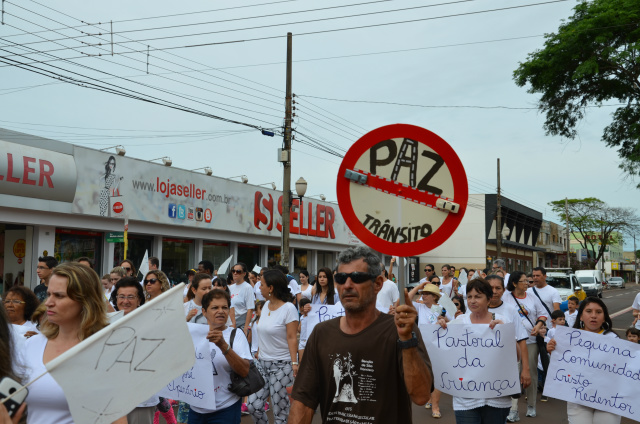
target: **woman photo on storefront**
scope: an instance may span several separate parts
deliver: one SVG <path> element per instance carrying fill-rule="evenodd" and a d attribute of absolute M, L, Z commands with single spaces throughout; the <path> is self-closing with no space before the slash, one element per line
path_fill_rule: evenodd
<path fill-rule="evenodd" d="M 235 312 L 235 320 L 236 328 L 243 330 L 246 337 L 249 328 L 254 309 L 255 299 L 252 286 L 248 281 L 248 273 L 245 263 L 236 263 L 232 268 L 231 272 L 233 283 L 229 285 L 231 304 Z"/>
<path fill-rule="evenodd" d="M 37 297 L 30 289 L 23 286 L 14 286 L 9 289 L 4 296 L 3 303 L 5 309 L 10 323 L 14 325 L 13 329 L 21 336 L 30 331 L 37 332 L 36 324 L 31 321 L 33 314 L 40 303 Z"/>
<path fill-rule="evenodd" d="M 242 331 L 236 331 L 232 343 L 231 336 L 234 329 L 227 326 L 231 301 L 229 295 L 223 290 L 211 290 L 202 299 L 202 313 L 205 317 L 210 330 L 207 335 L 211 352 L 213 367 L 216 372 L 213 376 L 214 387 L 217 387 L 215 395 L 215 405 L 210 409 L 191 406 L 188 417 L 188 424 L 241 424 L 241 398 L 227 389 L 231 382 L 230 375 L 232 371 L 243 377 L 248 376 L 251 357 L 249 344 Z"/>
<path fill-rule="evenodd" d="M 617 338 L 618 337 L 613 330 L 613 324 L 606 305 L 601 299 L 594 297 L 588 297 L 580 304 L 577 317 L 575 322 L 573 328 L 600 335 L 603 337 Z M 621 416 L 570 402 L 567 402 L 567 408 L 568 422 L 571 424 L 619 424 L 621 421 Z M 547 351 L 550 353 L 554 351 L 556 347 L 556 341 L 553 339 L 547 343 Z"/>
<path fill-rule="evenodd" d="M 28 406 L 27 424 L 72 424 L 73 420 L 63 390 L 47 371 L 44 365 L 108 325 L 103 290 L 98 276 L 94 271 L 79 263 L 69 262 L 57 266 L 52 272 L 47 291 L 48 296 L 44 303 L 47 308 L 47 318 L 41 327 L 41 333 L 26 340 L 24 351 L 24 364 L 27 371 L 27 383 L 45 374 L 30 385 L 26 402 Z M 121 417 L 116 423 L 126 423 L 126 417 Z"/>
<path fill-rule="evenodd" d="M 443 316 L 439 318 L 438 323 L 445 328 L 449 325 L 459 325 L 484 324 L 493 329 L 497 325 L 511 322 L 509 317 L 498 313 L 493 314 L 488 307 L 493 296 L 492 286 L 483 279 L 475 279 L 467 284 L 467 300 L 469 313 L 458 317 L 448 324 Z M 453 407 L 457 424 L 489 424 L 504 423 L 511 407 L 511 396 L 506 396 L 491 398 L 465 398 L 453 396 Z M 512 342 L 504 339 L 504 343 L 513 343 L 515 352 L 517 349 L 517 335 Z M 528 381 L 521 379 L 521 384 L 526 385 Z M 518 358 L 513 357 L 514 367 Z"/>
<path fill-rule="evenodd" d="M 311 302 L 312 303 L 304 306 L 304 313 L 307 313 L 311 311 L 311 304 L 326 304 L 331 305 L 339 303 L 339 296 L 334 286 L 333 275 L 332 271 L 328 268 L 321 268 L 318 272 L 315 284 L 313 286 L 311 294 Z"/>
<path fill-rule="evenodd" d="M 268 424 L 268 418 L 264 409 L 267 398 L 271 396 L 271 405 L 275 420 L 275 424 L 286 424 L 289 413 L 290 403 L 286 387 L 293 384 L 293 380 L 298 370 L 297 352 L 298 344 L 297 338 L 298 312 L 292 302 L 293 298 L 290 292 L 286 276 L 280 270 L 268 270 L 263 273 L 261 281 L 261 290 L 263 295 L 267 300 L 262 310 L 260 319 L 255 326 L 260 335 L 258 342 L 258 366 L 265 380 L 265 386 L 254 394 L 250 395 L 246 404 L 255 424 Z"/>
<path fill-rule="evenodd" d="M 526 342 L 530 375 L 532 382 L 538 382 L 538 374 L 537 367 L 539 352 L 537 337 L 546 322 L 546 312 L 544 307 L 536 295 L 527 292 L 528 286 L 528 279 L 525 273 L 520 271 L 514 271 L 510 276 L 506 287 L 508 292 L 503 296 L 502 301 L 515 307 L 519 314 L 522 323 L 529 334 L 529 337 Z M 536 417 L 537 384 L 531 384 L 526 391 L 527 401 L 527 408 L 526 417 Z M 519 421 L 518 400 L 514 398 L 507 421 L 512 422 Z M 523 362 L 527 358 L 522 358 Z M 519 368 L 522 369 L 522 363 Z"/>

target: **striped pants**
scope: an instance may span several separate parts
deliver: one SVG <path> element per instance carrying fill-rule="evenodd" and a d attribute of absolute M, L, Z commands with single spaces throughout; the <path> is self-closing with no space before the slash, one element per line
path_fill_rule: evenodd
<path fill-rule="evenodd" d="M 262 375 L 265 381 L 265 386 L 257 392 L 249 396 L 247 404 L 248 410 L 252 417 L 255 424 L 268 424 L 269 422 L 267 414 L 264 409 L 265 402 L 270 395 L 271 399 L 271 406 L 275 419 L 275 424 L 286 424 L 288 418 L 290 407 L 290 402 L 286 388 L 293 383 L 293 369 L 290 361 L 280 361 L 258 360 L 256 364 Z"/>

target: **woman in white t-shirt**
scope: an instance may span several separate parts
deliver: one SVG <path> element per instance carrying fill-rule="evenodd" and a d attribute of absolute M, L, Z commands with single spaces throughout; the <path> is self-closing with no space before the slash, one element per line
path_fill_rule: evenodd
<path fill-rule="evenodd" d="M 518 312 L 522 323 L 529 334 L 529 337 L 526 342 L 528 354 L 528 359 L 531 381 L 535 383 L 538 379 L 537 365 L 539 353 L 536 337 L 544 326 L 547 319 L 545 309 L 536 295 L 527 292 L 528 286 L 528 279 L 525 273 L 520 271 L 514 271 L 510 276 L 506 287 L 508 292 L 504 294 L 502 300 L 507 304 L 514 306 Z M 536 409 L 537 384 L 532 384 L 526 389 L 527 401 L 526 417 L 536 417 Z M 519 418 L 518 405 L 518 399 L 513 399 L 509 417 L 509 421 L 513 422 Z"/>
<path fill-rule="evenodd" d="M 188 423 L 219 423 L 240 424 L 242 399 L 227 388 L 231 382 L 230 375 L 232 371 L 243 377 L 248 375 L 250 366 L 251 354 L 248 341 L 242 331 L 238 331 L 226 325 L 228 319 L 231 302 L 229 295 L 223 290 L 212 290 L 202 297 L 202 311 L 210 328 L 207 338 L 209 342 L 213 371 L 214 388 L 216 386 L 215 405 L 211 405 L 211 409 L 191 406 L 189 412 Z"/>
<path fill-rule="evenodd" d="M 24 362 L 27 372 L 27 384 L 43 374 L 46 374 L 31 384 L 26 401 L 29 410 L 27 420 L 28 424 L 73 424 L 73 419 L 63 390 L 47 371 L 44 365 L 108 325 L 105 297 L 99 276 L 91 269 L 74 261 L 58 265 L 53 269 L 47 290 L 48 296 L 44 302 L 47 308 L 47 319 L 41 326 L 42 333 L 29 338 L 25 343 L 24 354 Z M 125 416 L 116 421 L 116 423 L 127 422 Z"/>
<path fill-rule="evenodd" d="M 329 268 L 321 268 L 318 272 L 316 281 L 312 288 L 311 297 L 311 302 L 312 303 L 304 306 L 304 313 L 308 313 L 311 309 L 311 304 L 318 304 L 333 305 L 338 304 L 340 300 L 337 291 L 334 286 L 333 274 Z"/>
<path fill-rule="evenodd" d="M 601 299 L 594 297 L 587 297 L 581 304 L 578 310 L 578 315 L 573 327 L 574 328 L 601 335 L 604 337 L 618 337 L 612 330 L 612 321 L 609 315 L 607 307 Z M 569 424 L 619 424 L 621 421 L 621 416 L 574 403 L 567 402 L 567 411 Z M 547 343 L 547 351 L 550 353 L 556 349 L 556 341 L 553 339 Z"/>
<path fill-rule="evenodd" d="M 309 278 L 309 272 L 306 270 L 301 270 L 299 274 L 301 296 L 310 300 L 312 296 L 311 292 L 313 287 L 310 283 Z"/>
<path fill-rule="evenodd" d="M 190 290 L 187 296 L 188 301 L 184 305 L 184 309 L 187 322 L 203 324 L 207 323 L 202 310 L 202 299 L 208 292 L 212 290 L 212 283 L 210 275 L 203 273 L 199 273 L 195 275 L 191 284 Z"/>
<path fill-rule="evenodd" d="M 38 332 L 36 324 L 31 321 L 31 317 L 39 305 L 39 301 L 36 295 L 30 289 L 23 286 L 14 286 L 7 290 L 3 299 L 3 303 L 10 323 L 14 325 L 14 330 L 18 332 L 21 336 L 28 332 Z"/>
<path fill-rule="evenodd" d="M 238 263 L 233 266 L 231 271 L 233 283 L 229 285 L 231 304 L 235 311 L 235 320 L 236 328 L 242 329 L 247 337 L 248 331 L 253 313 L 255 301 L 255 296 L 253 292 L 253 288 L 248 281 L 248 273 L 245 263 Z"/>
<path fill-rule="evenodd" d="M 261 317 L 256 326 L 259 333 L 258 363 L 265 380 L 265 386 L 259 391 L 249 396 L 247 405 L 255 423 L 264 423 L 269 421 L 263 408 L 269 395 L 276 424 L 286 424 L 290 405 L 286 387 L 291 385 L 298 370 L 297 346 L 298 311 L 292 303 L 293 299 L 288 284 L 286 276 L 279 270 L 268 270 L 263 273 L 261 281 L 262 294 L 267 300 L 262 310 Z"/>
<path fill-rule="evenodd" d="M 443 327 L 450 325 L 488 324 L 493 329 L 496 325 L 510 323 L 509 317 L 498 313 L 494 314 L 489 311 L 489 305 L 493 295 L 493 290 L 490 284 L 482 279 L 475 279 L 467 284 L 467 302 L 470 313 L 458 317 L 447 324 L 443 316 L 439 318 L 439 324 Z M 457 422 L 471 422 L 485 424 L 504 423 L 509 412 L 512 397 L 506 396 L 491 398 L 464 398 L 453 396 L 453 407 Z M 515 353 L 516 349 L 517 336 L 513 340 Z M 513 357 L 514 365 L 518 358 Z M 505 339 L 504 343 L 509 342 Z"/>

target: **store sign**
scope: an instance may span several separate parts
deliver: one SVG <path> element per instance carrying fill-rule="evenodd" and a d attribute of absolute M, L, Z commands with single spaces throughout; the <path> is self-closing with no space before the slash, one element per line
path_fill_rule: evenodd
<path fill-rule="evenodd" d="M 129 219 L 162 224 L 280 237 L 282 229 L 283 197 L 281 192 L 179 169 L 171 168 L 143 161 L 76 146 L 74 152 L 78 170 L 78 185 L 72 209 L 74 213 L 111 217 L 124 216 L 125 212 Z M 355 244 L 357 240 L 346 225 L 338 208 L 325 202 L 295 199 L 290 217 L 290 231 L 292 239 L 299 239 L 342 244 Z"/>
<path fill-rule="evenodd" d="M 39 148 L 8 142 L 0 140 L 0 194 L 5 194 L 18 196 L 67 202 L 73 201 L 76 189 L 76 166 L 73 156 Z"/>

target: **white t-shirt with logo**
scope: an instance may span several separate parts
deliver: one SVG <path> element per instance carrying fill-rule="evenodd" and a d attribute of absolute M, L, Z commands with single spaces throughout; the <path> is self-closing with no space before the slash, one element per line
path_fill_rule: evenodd
<path fill-rule="evenodd" d="M 437 323 L 438 318 L 439 314 L 435 311 L 427 306 L 423 303 L 413 302 L 413 306 L 416 308 L 418 315 L 418 325 L 434 324 Z"/>
<path fill-rule="evenodd" d="M 291 357 L 287 340 L 286 325 L 292 322 L 298 322 L 298 312 L 295 306 L 291 302 L 286 302 L 273 312 L 269 310 L 270 301 L 267 301 L 263 307 L 261 317 L 256 326 L 259 332 L 259 358 L 262 360 L 268 360 L 272 361 L 277 360 L 291 361 Z"/>
<path fill-rule="evenodd" d="M 536 336 L 530 335 L 538 319 L 547 315 L 541 302 L 534 294 L 527 291 L 524 298 L 517 298 L 517 303 L 512 294 L 512 292 L 506 292 L 501 299 L 506 303 L 515 307 L 526 330 L 529 335 L 526 344 L 536 344 Z"/>
<path fill-rule="evenodd" d="M 231 305 L 235 310 L 236 317 L 246 314 L 249 309 L 254 309 L 255 305 L 255 296 L 253 287 L 247 281 L 240 284 L 232 284 L 228 286 L 230 293 L 231 301 Z"/>
<path fill-rule="evenodd" d="M 199 408 L 191 405 L 192 409 L 201 414 L 206 414 L 226 408 L 238 402 L 240 397 L 229 391 L 228 387 L 231 382 L 230 375 L 232 369 L 227 360 L 227 358 L 217 346 L 213 343 L 209 343 L 211 358 L 213 369 L 213 377 L 215 396 L 215 408 L 211 409 Z M 232 349 L 242 359 L 252 360 L 249 344 L 243 332 L 239 329 L 235 335 Z M 223 331 L 223 337 L 227 344 L 231 345 L 230 338 L 233 328 L 228 328 Z"/>

